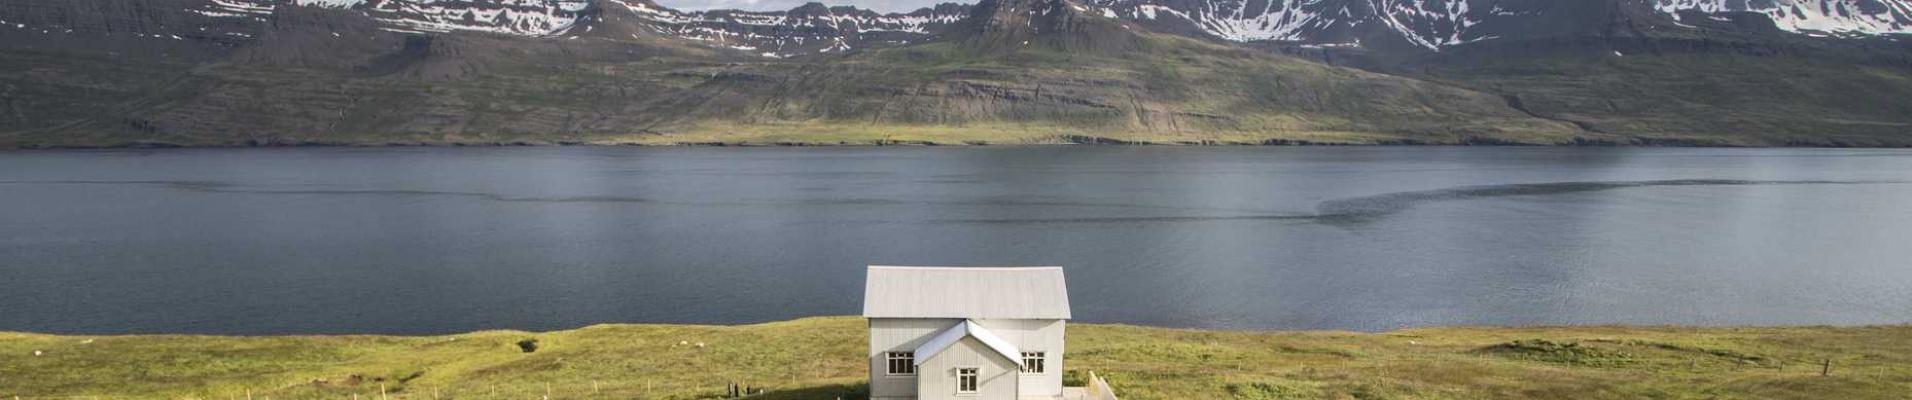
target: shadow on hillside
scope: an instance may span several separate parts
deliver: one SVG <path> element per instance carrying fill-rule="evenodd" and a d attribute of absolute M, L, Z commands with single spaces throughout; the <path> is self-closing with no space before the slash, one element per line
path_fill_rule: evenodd
<path fill-rule="evenodd" d="M 868 384 L 858 383 L 856 384 L 839 384 L 777 390 L 769 391 L 761 395 L 746 398 L 753 400 L 857 400 L 868 400 Z"/>

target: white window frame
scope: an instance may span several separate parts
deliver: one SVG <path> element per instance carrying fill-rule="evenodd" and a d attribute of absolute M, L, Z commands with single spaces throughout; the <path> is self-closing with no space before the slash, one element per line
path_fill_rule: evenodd
<path fill-rule="evenodd" d="M 886 375 L 895 376 L 907 376 L 916 374 L 916 368 L 914 354 L 913 352 L 885 352 L 885 369 Z M 897 373 L 896 369 L 900 360 L 902 362 L 901 366 L 907 371 Z"/>
<path fill-rule="evenodd" d="M 963 396 L 973 396 L 980 393 L 980 367 L 959 367 L 955 369 L 956 395 Z M 964 390 L 964 378 L 970 379 L 970 386 L 969 390 Z M 967 371 L 967 376 L 964 375 Z"/>
<path fill-rule="evenodd" d="M 1023 365 L 1020 372 L 1027 374 L 1046 374 L 1046 351 L 1028 351 L 1026 352 L 1021 352 L 1022 360 Z"/>

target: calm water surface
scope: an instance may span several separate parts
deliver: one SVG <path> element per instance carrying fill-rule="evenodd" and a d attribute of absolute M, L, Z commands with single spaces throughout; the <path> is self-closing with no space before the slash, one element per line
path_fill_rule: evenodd
<path fill-rule="evenodd" d="M 0 330 L 82 333 L 437 333 L 499 328 L 547 330 L 610 322 L 738 323 L 858 313 L 864 265 L 1066 265 L 1077 320 L 1204 328 L 1381 330 L 1442 325 L 1675 324 L 1710 325 L 1912 323 L 1912 183 L 1912 151 L 1804 149 L 1327 148 L 1048 147 L 1044 148 L 707 148 L 255 149 L 136 151 L 45 151 L 0 153 Z"/>

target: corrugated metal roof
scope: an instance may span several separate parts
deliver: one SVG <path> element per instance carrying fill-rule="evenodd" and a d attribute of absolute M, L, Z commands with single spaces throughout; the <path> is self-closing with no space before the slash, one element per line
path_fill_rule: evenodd
<path fill-rule="evenodd" d="M 915 364 L 921 365 L 937 354 L 957 343 L 966 337 L 973 337 L 1005 358 L 1011 361 L 1020 367 L 1022 363 L 1019 350 L 1012 344 L 974 322 L 970 320 L 964 320 L 936 336 L 914 350 Z"/>
<path fill-rule="evenodd" d="M 1071 315 L 1062 267 L 914 267 L 870 266 L 868 270 L 863 315 L 869 318 L 939 318 L 1070 319 Z"/>

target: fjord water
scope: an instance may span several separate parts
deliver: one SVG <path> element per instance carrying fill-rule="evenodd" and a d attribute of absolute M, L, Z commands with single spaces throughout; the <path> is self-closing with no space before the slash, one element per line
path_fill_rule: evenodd
<path fill-rule="evenodd" d="M 612 322 L 743 323 L 860 312 L 864 265 L 1066 265 L 1077 320 L 1204 328 L 1383 330 L 1416 326 L 1606 324 L 1759 325 L 1912 323 L 1912 151 L 1819 149 L 1038 147 L 1030 148 L 519 148 L 233 149 L 138 151 L 31 151 L 0 154 L 0 330 L 76 333 L 437 333 L 501 328 L 545 330 Z"/>

